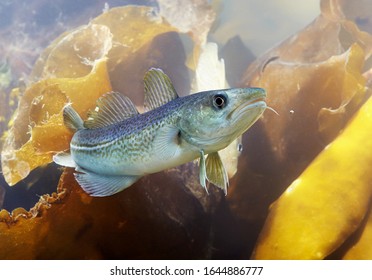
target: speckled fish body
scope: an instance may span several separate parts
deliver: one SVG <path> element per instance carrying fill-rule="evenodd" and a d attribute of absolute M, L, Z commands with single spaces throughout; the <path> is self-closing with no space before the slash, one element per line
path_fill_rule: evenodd
<path fill-rule="evenodd" d="M 156 139 L 162 128 L 167 127 L 177 127 L 179 121 L 181 117 L 181 107 L 187 103 L 190 98 L 195 99 L 201 98 L 203 94 L 197 94 L 174 100 L 160 107 L 146 113 L 137 115 L 124 121 L 101 128 L 80 130 L 76 132 L 71 142 L 71 146 L 70 151 L 75 162 L 81 167 L 85 169 L 110 175 L 144 175 L 157 172 L 191 161 L 199 156 L 199 149 L 182 140 L 182 137 L 178 137 L 179 152 L 175 152 L 173 156 L 164 156 L 164 152 L 159 152 Z M 164 145 L 170 145 L 173 143 L 164 143 Z"/>
<path fill-rule="evenodd" d="M 265 101 L 266 94 L 264 90 L 259 88 L 239 88 L 209 91 L 199 93 L 183 97 L 178 96 L 169 78 L 159 69 L 150 69 L 145 76 L 145 102 L 144 107 L 148 111 L 140 115 L 128 97 L 116 92 L 112 92 L 105 95 L 98 100 L 96 109 L 88 114 L 88 119 L 84 122 L 70 105 L 65 107 L 64 112 L 65 125 L 77 131 L 71 141 L 69 153 L 61 153 L 54 156 L 54 161 L 61 165 L 76 168 L 75 178 L 86 192 L 93 196 L 105 196 L 114 194 L 130 186 L 144 175 L 157 172 L 180 165 L 193 160 L 199 158 L 200 174 L 200 183 L 205 189 L 207 180 L 226 191 L 228 183 L 227 175 L 218 153 L 249 128 L 262 114 L 267 107 Z"/>

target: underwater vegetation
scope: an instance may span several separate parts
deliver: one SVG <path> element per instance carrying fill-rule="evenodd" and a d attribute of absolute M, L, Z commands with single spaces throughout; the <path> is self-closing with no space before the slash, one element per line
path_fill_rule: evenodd
<path fill-rule="evenodd" d="M 0 210 L 0 259 L 96 259 L 135 258 L 149 259 L 190 258 L 319 259 L 372 259 L 371 225 L 372 107 L 371 93 L 372 77 L 372 3 L 364 1 L 320 0 L 321 14 L 306 27 L 253 61 L 251 53 L 237 36 L 222 46 L 210 42 L 208 37 L 219 11 L 217 7 L 203 0 L 177 1 L 187 12 L 180 13 L 173 1 L 158 0 L 158 7 L 140 6 L 125 6 L 107 9 L 88 23 L 63 33 L 43 50 L 33 66 L 27 84 L 9 89 L 10 94 L 0 93 L 0 117 L 9 124 L 2 137 L 1 164 L 4 181 L 0 181 L 0 208 L 6 196 L 5 182 L 13 188 L 32 177 L 31 189 L 46 176 L 59 174 L 51 162 L 54 154 L 68 149 L 72 134 L 63 124 L 62 107 L 71 102 L 84 120 L 100 96 L 112 90 L 124 93 L 143 111 L 143 76 L 150 67 L 162 68 L 170 77 L 181 96 L 202 90 L 233 87 L 263 87 L 267 92 L 267 104 L 279 113 L 268 112 L 245 134 L 230 145 L 222 155 L 230 180 L 227 197 L 217 188 L 209 187 L 209 195 L 200 187 L 197 163 L 193 162 L 142 178 L 130 188 L 113 196 L 98 199 L 87 195 L 75 181 L 72 169 L 64 169 L 54 192 L 42 195 L 31 209 Z M 8 104 L 18 99 L 18 106 L 11 119 Z M 36 179 L 33 174 L 46 166 L 53 168 Z M 7 80 L 8 69 L 0 63 L 0 71 Z"/>

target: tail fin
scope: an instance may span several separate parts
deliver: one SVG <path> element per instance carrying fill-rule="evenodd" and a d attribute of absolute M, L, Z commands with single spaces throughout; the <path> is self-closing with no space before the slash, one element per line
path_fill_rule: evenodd
<path fill-rule="evenodd" d="M 85 129 L 83 120 L 81 118 L 77 112 L 72 108 L 71 104 L 69 104 L 64 108 L 63 113 L 64 122 L 65 126 L 71 129 L 76 131 L 77 130 Z"/>

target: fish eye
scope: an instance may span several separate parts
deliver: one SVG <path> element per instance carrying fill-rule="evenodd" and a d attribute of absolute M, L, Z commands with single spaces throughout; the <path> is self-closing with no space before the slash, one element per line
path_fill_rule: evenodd
<path fill-rule="evenodd" d="M 223 109 L 227 104 L 227 99 L 225 95 L 220 94 L 216 94 L 213 98 L 213 106 L 218 109 Z"/>

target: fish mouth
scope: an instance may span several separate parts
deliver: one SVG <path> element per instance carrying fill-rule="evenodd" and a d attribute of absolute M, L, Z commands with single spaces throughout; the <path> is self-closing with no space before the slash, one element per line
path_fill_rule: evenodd
<path fill-rule="evenodd" d="M 267 107 L 267 105 L 265 101 L 265 97 L 261 97 L 263 96 L 256 98 L 245 102 L 241 104 L 232 111 L 229 113 L 228 118 L 231 119 L 239 119 L 249 111 L 253 109 L 256 109 L 261 108 L 266 109 Z M 261 113 L 264 111 L 263 109 Z"/>

